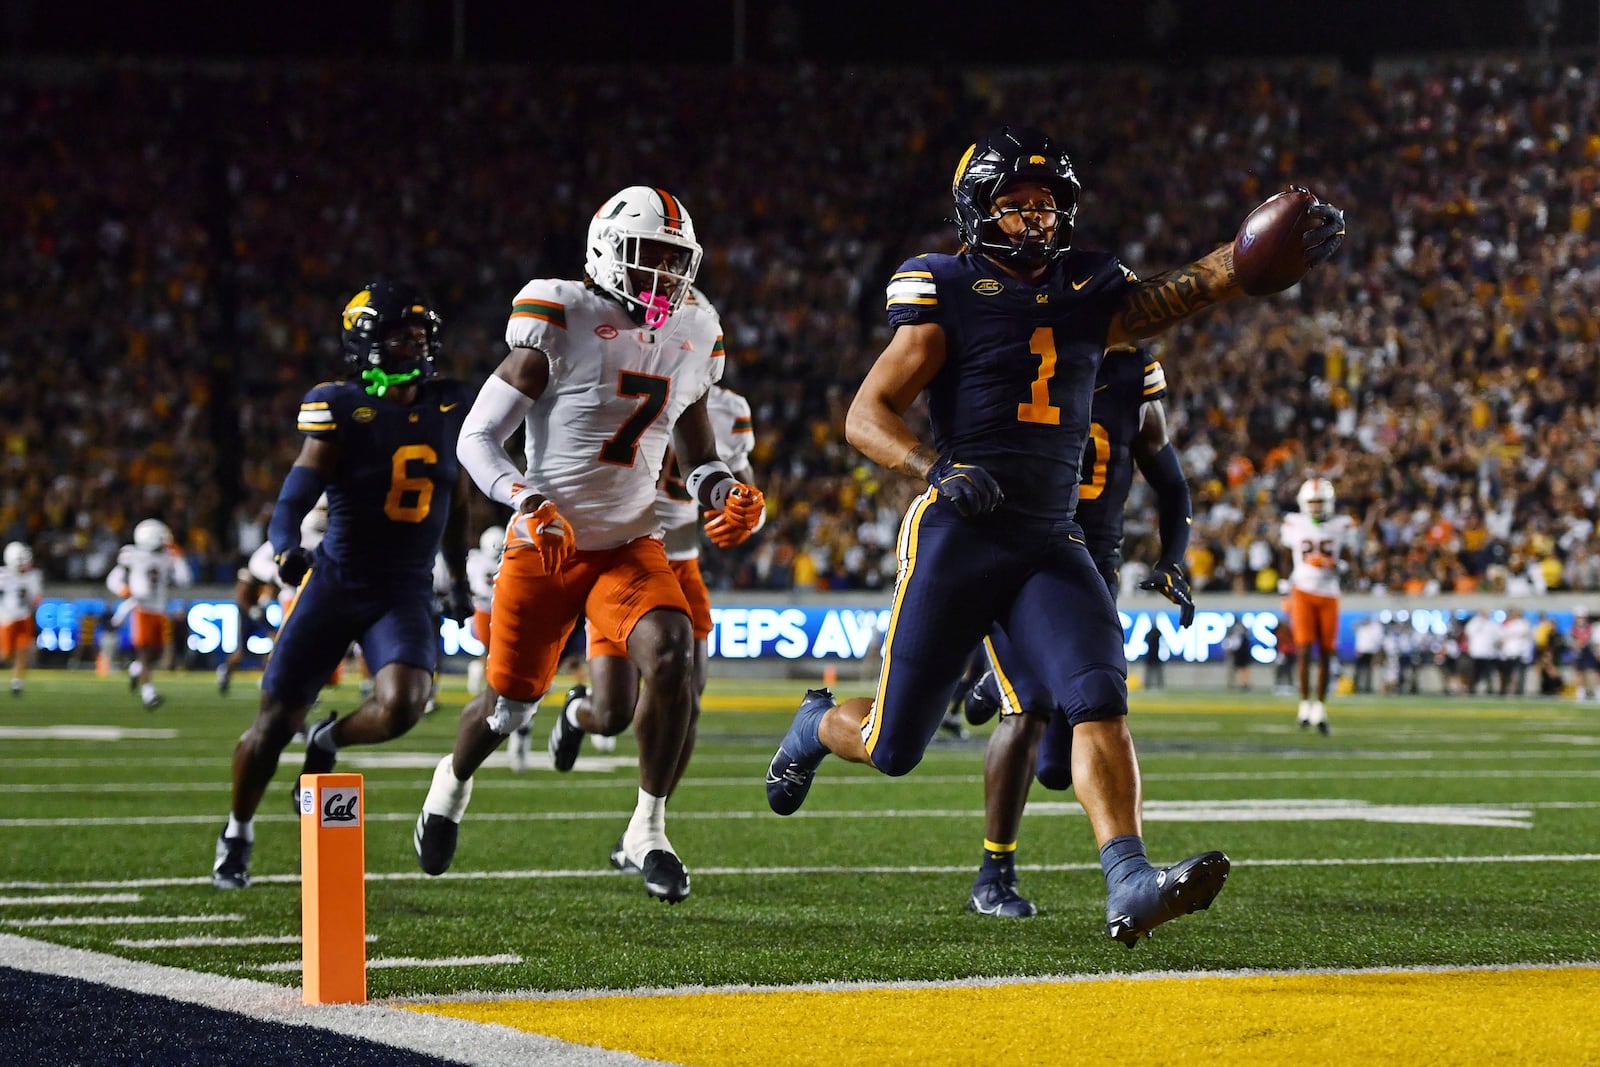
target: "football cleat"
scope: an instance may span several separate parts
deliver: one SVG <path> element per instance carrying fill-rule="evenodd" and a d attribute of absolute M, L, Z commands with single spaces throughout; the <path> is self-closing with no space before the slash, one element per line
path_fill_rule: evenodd
<path fill-rule="evenodd" d="M 609 860 L 612 867 L 621 873 L 630 874 L 637 874 L 642 873 L 640 866 L 627 857 L 624 845 L 625 833 L 617 841 L 610 853 Z"/>
<path fill-rule="evenodd" d="M 645 855 L 642 865 L 643 880 L 646 891 L 652 896 L 669 903 L 676 903 L 686 899 L 690 892 L 690 877 L 681 861 L 674 853 L 665 849 L 653 849 Z"/>
<path fill-rule="evenodd" d="M 1208 908 L 1222 889 L 1231 868 L 1230 860 L 1222 851 L 1212 851 L 1189 857 L 1175 865 L 1155 871 L 1153 885 L 1147 887 L 1144 900 L 1107 902 L 1107 935 L 1133 949 L 1140 939 L 1150 937 L 1154 928 L 1167 921 Z"/>
<path fill-rule="evenodd" d="M 164 697 L 158 694 L 153 694 L 140 700 L 144 709 L 148 711 L 153 711 L 160 707 L 164 702 Z"/>
<path fill-rule="evenodd" d="M 1001 699 L 997 678 L 992 670 L 986 670 L 967 692 L 963 704 L 963 711 L 966 721 L 973 726 L 979 726 L 993 718 L 1001 709 Z"/>
<path fill-rule="evenodd" d="M 242 889 L 251 885 L 248 870 L 253 844 L 241 837 L 230 838 L 225 836 L 226 829 L 217 839 L 212 879 L 213 887 L 220 890 Z"/>
<path fill-rule="evenodd" d="M 1297 723 L 1301 730 L 1308 729 L 1312 725 L 1311 708 L 1311 702 L 1303 699 L 1299 704 L 1297 715 Z"/>
<path fill-rule="evenodd" d="M 14 698 L 20 698 L 23 694 L 24 685 L 20 678 L 14 678 L 11 683 L 11 693 Z"/>
<path fill-rule="evenodd" d="M 939 733 L 954 741 L 964 740 L 970 735 L 961 717 L 953 708 L 946 712 L 939 726 Z"/>
<path fill-rule="evenodd" d="M 1319 700 L 1311 702 L 1310 709 L 1310 721 L 1322 735 L 1326 736 L 1330 733 L 1330 729 L 1323 701 Z"/>
<path fill-rule="evenodd" d="M 333 770 L 337 762 L 337 754 L 333 751 L 314 742 L 332 728 L 337 719 L 337 712 L 331 710 L 327 717 L 307 729 L 305 755 L 300 776 L 327 773 Z M 300 809 L 300 780 L 297 776 L 292 795 L 292 809 L 298 816 Z"/>
<path fill-rule="evenodd" d="M 1033 903 L 1020 895 L 1014 882 L 994 878 L 980 879 L 974 885 L 967 906 L 968 911 L 982 915 L 1006 918 L 1023 918 L 1035 916 L 1038 910 Z"/>
<path fill-rule="evenodd" d="M 231 667 L 225 662 L 218 665 L 216 672 L 216 684 L 220 695 L 227 695 L 231 682 Z"/>
<path fill-rule="evenodd" d="M 557 717 L 548 737 L 548 747 L 555 770 L 563 772 L 570 771 L 575 764 L 585 733 L 581 728 L 572 725 L 567 719 L 567 711 L 574 702 L 588 695 L 586 686 L 579 684 L 568 690 L 562 711 Z"/>
<path fill-rule="evenodd" d="M 779 815 L 791 815 L 802 805 L 812 783 L 817 768 L 828 751 L 818 738 L 818 728 L 823 715 L 836 704 L 830 690 L 824 688 L 808 690 L 800 704 L 790 728 L 769 764 L 766 776 L 766 790 L 770 808 Z"/>
<path fill-rule="evenodd" d="M 424 812 L 419 815 L 415 828 L 413 842 L 419 865 L 425 873 L 436 876 L 444 873 L 450 867 L 458 842 L 459 824 L 443 816 Z"/>

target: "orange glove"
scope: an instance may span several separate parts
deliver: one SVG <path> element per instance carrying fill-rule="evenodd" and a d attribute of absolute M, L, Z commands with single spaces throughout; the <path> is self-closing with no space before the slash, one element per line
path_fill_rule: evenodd
<path fill-rule="evenodd" d="M 730 548 L 743 543 L 760 523 L 764 515 L 764 496 L 757 488 L 739 482 L 732 487 L 721 512 L 706 512 L 708 519 L 703 528 L 711 541 L 719 548 Z"/>
<path fill-rule="evenodd" d="M 503 550 L 507 556 L 515 550 L 531 548 L 538 553 L 544 574 L 552 574 L 576 551 L 575 536 L 570 525 L 559 512 L 553 502 L 546 500 L 530 513 L 519 512 L 513 516 L 507 528 Z"/>

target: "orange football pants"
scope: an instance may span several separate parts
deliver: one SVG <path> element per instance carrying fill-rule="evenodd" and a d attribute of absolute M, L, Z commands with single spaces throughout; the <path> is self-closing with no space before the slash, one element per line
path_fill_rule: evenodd
<path fill-rule="evenodd" d="M 9 660 L 18 652 L 24 650 L 33 644 L 35 635 L 33 617 L 25 617 L 20 619 L 0 625 L 0 659 Z"/>
<path fill-rule="evenodd" d="M 712 629 L 711 605 L 708 591 L 697 558 L 682 560 L 671 560 L 669 563 L 687 602 L 694 635 L 697 640 L 708 638 Z M 627 658 L 626 644 L 613 641 L 596 631 L 591 630 L 587 654 L 589 659 L 605 656 Z"/>
<path fill-rule="evenodd" d="M 1308 649 L 1315 643 L 1330 652 L 1336 647 L 1338 624 L 1339 598 L 1314 594 L 1295 588 L 1291 588 L 1288 600 L 1291 628 L 1296 646 L 1301 649 Z"/>

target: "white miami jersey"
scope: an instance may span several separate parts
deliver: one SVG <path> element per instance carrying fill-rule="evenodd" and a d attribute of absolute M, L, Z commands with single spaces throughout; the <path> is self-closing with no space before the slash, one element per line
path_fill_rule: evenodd
<path fill-rule="evenodd" d="M 1281 532 L 1281 543 L 1290 549 L 1293 555 L 1293 566 L 1290 576 L 1291 588 L 1322 596 L 1336 597 L 1341 593 L 1337 560 L 1343 548 L 1354 547 L 1355 523 L 1350 516 L 1335 516 L 1316 524 L 1305 513 L 1293 512 L 1284 516 Z"/>
<path fill-rule="evenodd" d="M 736 471 L 747 464 L 754 445 L 753 425 L 750 404 L 741 394 L 715 384 L 710 390 L 707 399 L 707 408 L 719 458 Z M 689 497 L 675 459 L 670 452 L 658 486 L 656 512 L 665 528 L 671 529 L 699 522 L 701 509 L 699 503 Z M 675 558 L 694 558 L 697 553 L 686 557 L 670 554 Z"/>
<path fill-rule="evenodd" d="M 35 606 L 42 596 L 43 589 L 42 572 L 32 568 L 22 570 L 0 566 L 0 624 L 8 625 L 30 617 L 34 614 Z"/>
<path fill-rule="evenodd" d="M 467 579 L 475 610 L 487 612 L 491 609 L 494 579 L 500 564 L 500 556 L 487 554 L 481 548 L 475 547 L 468 550 L 465 567 Z"/>
<path fill-rule="evenodd" d="M 264 541 L 252 554 L 245 567 L 239 574 L 239 580 L 252 580 L 264 584 L 279 584 L 278 571 L 273 545 Z M 323 538 L 327 525 L 327 511 L 322 501 L 302 520 L 300 528 L 301 547 L 313 552 Z"/>
<path fill-rule="evenodd" d="M 721 378 L 724 362 L 720 322 L 707 307 L 685 304 L 657 331 L 638 326 L 617 302 L 574 281 L 540 279 L 529 282 L 515 298 L 506 337 L 509 346 L 535 348 L 546 354 L 550 368 L 548 384 L 526 417 L 526 484 L 552 501 L 571 523 L 579 550 L 605 550 L 644 536 L 659 535 L 663 527 L 654 509 L 656 486 L 677 417 Z"/>
<path fill-rule="evenodd" d="M 166 549 L 151 551 L 127 544 L 119 552 L 116 565 L 107 577 L 106 583 L 109 591 L 130 598 L 141 609 L 148 612 L 164 613 L 171 589 L 175 586 L 189 586 L 192 582 L 190 568 L 182 556 Z"/>

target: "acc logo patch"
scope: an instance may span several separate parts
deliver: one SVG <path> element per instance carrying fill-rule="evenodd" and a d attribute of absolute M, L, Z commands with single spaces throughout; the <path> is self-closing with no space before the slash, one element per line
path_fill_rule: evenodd
<path fill-rule="evenodd" d="M 594 333 L 603 340 L 612 340 L 619 336 L 619 332 L 613 325 L 602 323 L 595 328 Z"/>
<path fill-rule="evenodd" d="M 376 410 L 365 405 L 354 410 L 351 417 L 355 421 L 361 423 L 366 423 L 370 422 L 375 418 Z"/>
<path fill-rule="evenodd" d="M 982 295 L 995 295 L 1003 291 L 1004 287 L 1001 283 L 994 279 L 990 278 L 985 278 L 979 280 L 972 285 L 972 289 Z"/>

